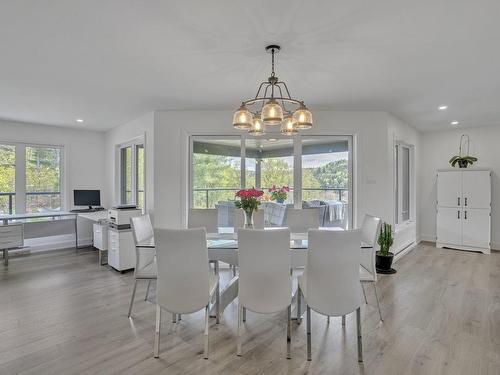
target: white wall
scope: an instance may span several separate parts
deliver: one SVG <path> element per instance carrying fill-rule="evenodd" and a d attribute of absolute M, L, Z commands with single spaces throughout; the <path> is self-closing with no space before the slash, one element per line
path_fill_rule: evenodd
<path fill-rule="evenodd" d="M 233 112 L 229 111 L 160 111 L 156 113 L 155 134 L 155 160 L 157 167 L 155 171 L 155 225 L 161 227 L 180 227 L 185 220 L 187 196 L 188 164 L 188 135 L 193 134 L 216 134 L 225 135 L 242 133 L 232 129 L 231 121 Z M 304 131 L 304 134 L 314 135 L 327 134 L 354 134 L 357 151 L 357 160 L 355 160 L 355 186 L 357 186 L 357 201 L 356 214 L 359 219 L 366 213 L 381 216 L 385 221 L 393 222 L 393 174 L 388 159 L 389 138 L 388 133 L 388 116 L 386 112 L 370 111 L 314 111 L 314 126 L 312 130 Z M 407 131 L 398 122 L 397 131 Z"/>
<path fill-rule="evenodd" d="M 65 205 L 64 209 L 71 210 L 73 201 L 72 193 L 74 189 L 98 189 L 102 192 L 101 197 L 103 206 L 107 204 L 104 179 L 104 133 L 79 129 L 74 129 L 36 124 L 23 123 L 0 120 L 0 142 L 19 142 L 52 145 L 64 145 Z M 71 246 L 75 241 L 70 239 L 71 235 L 60 235 L 69 231 L 59 226 L 41 227 L 45 224 L 38 224 L 36 230 L 42 230 L 48 235 L 52 234 L 58 236 L 48 240 L 44 240 L 44 248 L 58 248 Z M 82 226 L 79 233 L 83 244 L 90 241 L 90 233 L 87 228 Z M 38 242 L 31 240 L 30 244 L 36 248 Z"/>
<path fill-rule="evenodd" d="M 153 213 L 154 207 L 154 131 L 154 124 L 155 112 L 150 112 L 137 119 L 123 125 L 113 128 L 105 133 L 104 152 L 105 173 L 106 177 L 105 182 L 108 206 L 113 206 L 119 204 L 119 178 L 118 170 L 119 166 L 116 151 L 116 146 L 129 141 L 140 136 L 145 136 L 145 153 L 146 173 L 145 188 L 146 212 Z"/>
<path fill-rule="evenodd" d="M 500 250 L 500 209 L 499 205 L 500 199 L 500 148 L 498 144 L 500 137 L 500 126 L 493 126 L 489 127 L 482 127 L 423 133 L 421 139 L 421 154 L 420 161 L 422 166 L 420 183 L 421 197 L 420 201 L 421 217 L 420 223 L 422 239 L 431 241 L 435 241 L 436 235 L 436 170 L 450 167 L 448 162 L 451 157 L 458 154 L 459 141 L 462 134 L 468 134 L 470 138 L 470 155 L 475 156 L 480 160 L 473 166 L 481 168 L 491 168 L 493 172 L 492 209 L 492 247 Z"/>

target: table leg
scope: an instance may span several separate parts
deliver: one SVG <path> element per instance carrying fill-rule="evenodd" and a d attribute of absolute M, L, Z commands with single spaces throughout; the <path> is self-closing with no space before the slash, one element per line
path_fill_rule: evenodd
<path fill-rule="evenodd" d="M 8 266 L 8 250 L 6 249 L 3 250 L 4 264 L 6 266 Z"/>
<path fill-rule="evenodd" d="M 298 294 L 299 294 L 299 290 L 297 287 L 297 291 L 294 294 L 292 298 L 292 304 L 294 307 L 292 313 L 292 320 L 296 320 L 296 321 L 300 322 L 305 311 L 306 304 L 305 303 L 305 298 L 300 298 Z"/>
<path fill-rule="evenodd" d="M 77 219 L 78 221 L 78 217 L 76 214 L 75 219 L 75 251 L 79 250 L 78 249 L 78 227 L 77 223 L 78 225 Z"/>
<path fill-rule="evenodd" d="M 220 299 L 219 304 L 220 302 L 220 314 L 222 314 L 226 307 L 236 299 L 238 295 L 238 276 L 232 278 L 228 285 L 221 291 Z M 217 306 L 213 305 L 210 311 L 210 317 L 216 318 L 216 307 Z"/>

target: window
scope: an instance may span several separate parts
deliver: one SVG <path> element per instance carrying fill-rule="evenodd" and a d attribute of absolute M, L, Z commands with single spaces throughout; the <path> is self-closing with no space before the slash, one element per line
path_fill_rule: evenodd
<path fill-rule="evenodd" d="M 191 171 L 192 181 L 191 207 L 196 208 L 214 208 L 216 203 L 230 200 L 234 200 L 235 192 L 240 189 L 241 183 L 241 150 L 239 137 L 197 137 L 193 139 L 192 146 Z"/>
<path fill-rule="evenodd" d="M 303 136 L 287 137 L 278 134 L 261 137 L 241 136 L 190 136 L 190 173 L 189 208 L 220 208 L 226 206 L 235 199 L 235 192 L 242 187 L 248 188 L 255 187 L 265 191 L 272 186 L 287 186 L 291 189 L 284 204 L 306 208 L 320 206 L 322 226 L 352 228 L 352 136 Z M 269 199 L 269 193 L 264 198 Z"/>
<path fill-rule="evenodd" d="M 0 214 L 12 214 L 16 212 L 15 207 L 16 190 L 15 187 L 15 174 L 16 168 L 15 164 L 16 158 L 16 151 L 14 145 L 10 145 L 0 144 Z"/>
<path fill-rule="evenodd" d="M 254 187 L 262 189 L 266 192 L 274 185 L 278 187 L 286 186 L 290 188 L 290 192 L 285 203 L 293 203 L 294 169 L 294 146 L 293 139 L 288 138 L 278 139 L 273 138 L 269 139 L 263 138 L 250 138 L 245 141 L 246 170 L 250 177 L 246 179 L 246 188 Z"/>
<path fill-rule="evenodd" d="M 120 204 L 127 205 L 135 205 L 139 208 L 145 209 L 145 159 L 144 138 L 140 137 L 130 142 L 123 144 L 118 147 L 119 163 L 120 167 L 119 183 L 120 195 Z"/>
<path fill-rule="evenodd" d="M 31 145 L 19 143 L 12 144 L 0 144 L 0 214 L 27 213 L 50 211 L 60 211 L 63 207 L 62 177 L 63 169 L 63 148 L 59 146 Z"/>
<path fill-rule="evenodd" d="M 410 220 L 412 216 L 411 207 L 411 197 L 413 193 L 411 187 L 413 165 L 412 146 L 400 143 L 395 144 L 395 224 L 401 224 Z"/>
<path fill-rule="evenodd" d="M 61 148 L 39 146 L 25 146 L 25 157 L 26 165 L 25 169 L 26 179 L 26 212 L 53 211 L 57 211 L 61 210 Z"/>
<path fill-rule="evenodd" d="M 324 211 L 323 226 L 341 227 L 347 230 L 350 222 L 350 211 L 349 207 L 350 201 L 350 138 L 337 136 L 323 136 L 302 138 L 302 200 L 312 205 L 319 203 Z"/>

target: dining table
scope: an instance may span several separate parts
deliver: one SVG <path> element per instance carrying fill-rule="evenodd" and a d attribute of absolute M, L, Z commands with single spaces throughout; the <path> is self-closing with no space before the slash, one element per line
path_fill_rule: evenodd
<path fill-rule="evenodd" d="M 207 233 L 207 248 L 209 261 L 223 262 L 234 266 L 238 266 L 238 244 L 237 233 L 231 233 L 224 232 L 220 233 Z M 308 233 L 291 233 L 290 238 L 291 264 L 292 269 L 297 268 L 305 267 L 307 261 Z M 235 275 L 221 291 L 220 296 L 220 312 L 222 313 L 228 305 L 232 303 L 238 296 L 238 275 Z M 305 309 L 304 298 L 299 305 L 297 302 L 297 291 L 295 291 L 292 298 L 293 310 L 292 315 L 294 320 L 301 315 Z M 137 243 L 135 247 L 142 248 L 155 248 L 154 236 L 150 239 Z M 362 241 L 360 244 L 361 251 L 366 253 L 372 251 L 372 245 Z M 210 312 L 212 317 L 215 317 L 215 307 Z M 332 230 L 330 227 L 324 230 Z"/>

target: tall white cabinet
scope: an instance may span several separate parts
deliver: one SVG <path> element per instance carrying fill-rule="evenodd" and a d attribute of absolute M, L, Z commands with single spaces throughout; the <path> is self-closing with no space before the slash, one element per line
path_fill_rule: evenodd
<path fill-rule="evenodd" d="M 490 254 L 491 220 L 491 171 L 487 170 L 443 170 L 438 172 L 437 181 L 437 236 L 436 247 L 446 247 L 455 249 L 481 252 L 486 254 Z"/>

